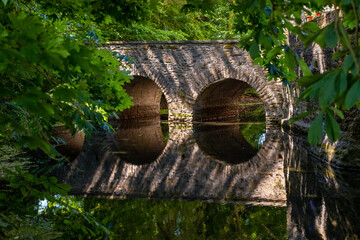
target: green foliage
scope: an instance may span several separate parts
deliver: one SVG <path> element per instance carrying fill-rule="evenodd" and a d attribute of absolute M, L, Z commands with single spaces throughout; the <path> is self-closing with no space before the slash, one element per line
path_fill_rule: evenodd
<path fill-rule="evenodd" d="M 39 216 L 42 217 L 52 223 L 54 228 L 57 231 L 61 232 L 61 238 L 64 239 L 103 239 L 108 237 L 112 235 L 112 232 L 101 223 L 96 220 L 92 213 L 94 210 L 90 208 L 87 212 L 84 208 L 84 201 L 82 198 L 71 196 L 62 197 L 56 196 L 56 201 L 44 201 L 44 206 L 40 206 L 39 212 Z"/>
<path fill-rule="evenodd" d="M 6 176 L 3 180 L 7 181 L 7 187 L 0 191 L 0 212 L 0 236 L 5 238 L 36 239 L 62 239 L 67 238 L 72 239 L 75 235 L 79 239 L 97 238 L 98 235 L 103 236 L 107 236 L 111 234 L 108 229 L 94 219 L 91 214 L 83 210 L 73 197 L 68 196 L 67 192 L 71 189 L 70 185 L 58 183 L 56 178 L 52 176 L 38 175 L 32 174 L 17 167 L 15 171 L 4 168 Z M 38 204 L 45 202 L 47 207 Z"/>
<path fill-rule="evenodd" d="M 294 80 L 298 77 L 294 72 L 297 63 L 302 71 L 302 75 L 298 81 L 299 85 L 305 88 L 299 99 L 308 98 L 319 103 L 319 111 L 323 112 L 325 118 L 317 118 L 310 129 L 308 138 L 312 144 L 318 142 L 323 134 L 323 128 L 319 127 L 324 121 L 326 134 L 333 141 L 338 140 L 340 133 L 340 128 L 333 115 L 343 116 L 341 111 L 350 109 L 360 104 L 360 52 L 358 28 L 359 24 L 360 0 L 344 1 L 331 1 L 335 8 L 335 21 L 320 29 L 318 25 L 314 22 L 303 23 L 302 14 L 321 11 L 326 6 L 331 3 L 323 0 L 301 1 L 291 1 L 281 0 L 277 1 L 263 0 L 235 0 L 232 5 L 235 15 L 234 25 L 237 31 L 242 35 L 241 46 L 248 50 L 255 63 L 260 65 L 268 71 L 267 76 L 269 80 L 281 80 L 286 86 L 290 80 Z M 297 36 L 304 44 L 305 48 L 313 44 L 317 44 L 323 48 L 335 48 L 334 60 L 341 63 L 337 68 L 320 74 L 314 75 L 312 71 L 312 66 L 308 66 L 287 43 L 287 36 L 289 32 Z M 296 120 L 300 119 L 304 115 L 299 116 Z"/>
<path fill-rule="evenodd" d="M 167 41 L 172 40 L 204 40 L 229 39 L 238 38 L 234 31 L 232 24 L 234 15 L 230 8 L 229 2 L 225 1 L 210 1 L 206 3 L 194 6 L 187 4 L 186 0 L 162 0 L 155 3 L 149 11 L 145 21 L 136 21 L 129 25 L 125 23 L 110 23 L 102 25 L 101 28 L 105 31 L 104 35 L 109 40 L 122 40 L 126 41 L 133 40 L 138 40 L 142 41 L 147 40 L 163 40 Z M 191 3 L 196 5 L 196 0 Z"/>
<path fill-rule="evenodd" d="M 120 32 L 115 32 L 116 36 L 110 36 L 112 40 L 113 39 L 118 39 L 130 41 L 149 41 L 154 40 L 161 41 L 184 40 L 188 38 L 187 34 L 181 31 L 175 30 L 169 31 L 165 31 L 148 25 L 148 24 L 135 23 L 131 25 L 123 28 Z"/>
<path fill-rule="evenodd" d="M 169 127 L 168 123 L 161 123 L 161 129 L 163 136 L 163 138 L 165 143 L 168 141 L 169 137 Z"/>
<path fill-rule="evenodd" d="M 119 71 L 119 65 L 126 69 L 127 63 L 123 57 L 101 48 L 102 35 L 99 27 L 109 21 L 118 21 L 122 23 L 130 23 L 146 15 L 146 8 L 136 8 L 144 5 L 142 1 L 124 1 L 121 8 L 112 8 L 110 2 L 89 0 L 73 1 L 33 1 L 29 0 L 21 1 L 0 1 L 0 141 L 2 150 L 4 145 L 32 150 L 41 149 L 43 153 L 54 158 L 59 155 L 51 144 L 56 140 L 52 138 L 53 126 L 60 123 L 70 129 L 72 134 L 78 131 L 83 131 L 89 135 L 96 124 L 106 127 L 109 115 L 127 108 L 132 104 L 131 99 L 125 92 L 121 85 L 132 80 L 127 71 Z M 53 239 L 63 235 L 61 228 L 48 219 L 38 216 L 36 209 L 39 200 L 46 200 L 62 207 L 64 214 L 70 214 L 74 219 L 74 228 L 79 226 L 75 223 L 79 217 L 87 222 L 80 226 L 84 235 L 93 236 L 92 232 L 100 225 L 90 219 L 85 213 L 80 215 L 61 199 L 66 198 L 70 186 L 58 183 L 56 178 L 46 175 L 39 175 L 28 172 L 16 167 L 15 171 L 4 168 L 2 175 L 6 178 L 1 179 L 0 206 L 0 238 L 8 238 Z M 16 155 L 8 155 L 9 167 L 16 159 Z M 51 171 L 52 167 L 48 166 L 45 172 Z M 123 11 L 128 7 L 132 11 Z"/>
<path fill-rule="evenodd" d="M 240 127 L 240 131 L 245 140 L 252 146 L 256 149 L 260 149 L 265 139 L 266 128 L 266 124 L 264 123 L 250 123 L 246 124 L 241 124 Z"/>
<path fill-rule="evenodd" d="M 264 108 L 263 104 L 250 104 L 252 105 L 247 104 L 245 105 L 240 105 L 239 111 L 240 110 L 239 118 L 239 122 L 265 122 L 266 120 L 265 108 Z"/>
<path fill-rule="evenodd" d="M 0 63 L 0 120 L 2 127 L 0 131 L 0 138 L 16 141 L 17 145 L 32 149 L 41 148 L 47 155 L 56 156 L 56 151 L 49 144 L 54 124 L 60 122 L 66 125 L 72 132 L 79 131 L 91 132 L 94 124 L 105 124 L 109 115 L 116 111 L 120 111 L 131 105 L 131 100 L 122 87 L 123 84 L 131 79 L 127 72 L 117 70 L 120 64 L 114 54 L 99 47 L 96 43 L 100 39 L 84 38 L 84 27 L 78 35 L 76 26 L 83 24 L 88 24 L 88 20 L 77 18 L 77 25 L 68 19 L 69 12 L 59 12 L 58 18 L 51 19 L 52 12 L 61 8 L 65 1 L 53 6 L 52 1 L 43 1 L 42 4 L 30 1 L 26 3 L 12 1 L 3 6 L 0 2 Z M 80 6 L 74 4 L 73 11 L 85 12 Z"/>

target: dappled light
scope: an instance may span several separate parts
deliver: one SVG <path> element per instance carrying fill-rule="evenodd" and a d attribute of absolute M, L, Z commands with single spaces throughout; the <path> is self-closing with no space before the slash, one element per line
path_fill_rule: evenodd
<path fill-rule="evenodd" d="M 196 125 L 193 132 L 192 128 L 169 125 L 168 140 L 164 149 L 155 161 L 150 162 L 145 159 L 141 162 L 135 160 L 147 157 L 154 159 L 161 149 L 160 145 L 164 147 L 160 125 L 139 125 L 135 128 L 125 128 L 124 132 L 120 124 L 113 134 L 95 136 L 79 157 L 71 164 L 57 171 L 57 177 L 73 186 L 71 194 L 105 196 L 114 198 L 133 197 L 149 197 L 169 199 L 192 199 L 222 201 L 239 201 L 256 204 L 283 206 L 286 200 L 284 180 L 283 176 L 277 169 L 282 169 L 281 148 L 281 138 L 276 131 L 267 131 L 265 141 L 258 144 L 259 150 L 251 145 L 256 134 L 245 133 L 246 140 L 242 135 L 238 125 L 218 126 Z M 134 136 L 130 134 L 138 134 L 142 136 Z M 149 142 L 154 137 L 154 143 Z M 129 136 L 129 141 L 124 137 Z M 224 152 L 220 148 L 224 146 Z"/>

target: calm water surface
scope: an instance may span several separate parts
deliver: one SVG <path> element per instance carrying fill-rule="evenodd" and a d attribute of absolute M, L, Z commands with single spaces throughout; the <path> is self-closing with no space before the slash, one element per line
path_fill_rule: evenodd
<path fill-rule="evenodd" d="M 71 165 L 59 169 L 56 174 L 62 181 L 73 185 L 72 192 L 84 208 L 93 212 L 95 217 L 101 221 L 105 219 L 107 225 L 119 239 L 358 239 L 360 235 L 360 173 L 337 170 L 324 165 L 310 154 L 305 140 L 285 133 L 274 127 L 267 126 L 263 123 L 195 123 L 191 125 L 161 123 L 159 118 L 147 119 L 115 122 L 116 132 L 110 133 L 98 132 L 91 141 L 86 142 L 83 149 Z"/>

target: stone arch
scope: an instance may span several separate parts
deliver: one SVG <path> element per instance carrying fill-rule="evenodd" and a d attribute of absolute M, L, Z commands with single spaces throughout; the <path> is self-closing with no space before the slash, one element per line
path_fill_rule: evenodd
<path fill-rule="evenodd" d="M 260 99 L 264 104 L 266 110 L 268 109 L 267 105 L 265 101 L 266 97 L 261 91 L 264 89 L 257 86 L 254 87 L 244 81 L 231 78 L 227 78 L 213 82 L 206 86 L 198 95 L 195 102 L 193 109 L 193 115 L 194 121 L 199 121 L 220 120 L 226 118 L 237 118 L 239 114 L 239 97 L 246 89 L 250 87 L 254 88 L 256 92 L 260 95 Z"/>
<path fill-rule="evenodd" d="M 251 67 L 241 66 L 240 65 L 229 69 L 219 66 L 213 69 L 212 74 L 205 79 L 202 79 L 197 96 L 195 96 L 195 103 L 193 107 L 193 117 L 195 121 L 210 120 L 217 120 L 222 118 L 221 115 L 226 116 L 236 116 L 238 113 L 235 107 L 235 98 L 244 91 L 246 87 L 251 86 L 259 95 L 261 100 L 264 104 L 267 122 L 273 119 L 279 119 L 282 117 L 278 115 L 278 101 L 265 76 L 264 72 L 255 66 Z M 201 113 L 205 108 L 208 108 L 209 115 Z M 211 92 L 218 95 L 218 100 L 215 99 Z M 208 105 L 205 103 L 209 100 Z M 226 97 L 226 92 L 228 93 Z"/>
<path fill-rule="evenodd" d="M 160 104 L 163 94 L 167 103 L 170 102 L 169 101 L 167 96 L 163 90 L 156 81 L 154 81 L 149 78 L 137 75 L 134 76 L 130 83 L 126 83 L 123 87 L 129 96 L 133 97 L 132 102 L 133 100 L 134 105 L 129 108 L 131 109 L 126 109 L 118 114 L 120 119 L 138 118 L 152 116 L 156 116 L 160 115 Z"/>
<path fill-rule="evenodd" d="M 168 105 L 169 113 L 168 117 L 169 121 L 184 121 L 188 122 L 193 121 L 193 108 L 198 95 L 210 84 L 226 79 L 233 79 L 245 82 L 255 89 L 260 95 L 262 100 L 265 104 L 266 119 L 277 123 L 283 118 L 284 112 L 281 106 L 283 103 L 282 84 L 274 81 L 268 82 L 264 72 L 259 66 L 254 66 L 248 53 L 238 47 L 238 41 L 203 41 L 157 42 L 113 42 L 108 45 L 108 48 L 119 53 L 130 57 L 137 60 L 131 64 L 130 74 L 134 76 L 141 76 L 146 77 L 154 81 L 161 89 L 165 95 Z"/>

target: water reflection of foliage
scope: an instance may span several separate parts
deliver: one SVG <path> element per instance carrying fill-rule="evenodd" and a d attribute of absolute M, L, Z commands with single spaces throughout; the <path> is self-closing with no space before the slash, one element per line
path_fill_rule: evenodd
<path fill-rule="evenodd" d="M 247 124 L 242 124 L 240 125 L 240 129 L 241 133 L 246 141 L 252 146 L 257 149 L 260 149 L 265 139 L 266 125 L 265 123 L 260 123 L 262 124 L 256 123 L 249 123 Z"/>
<path fill-rule="evenodd" d="M 169 127 L 168 123 L 161 123 L 161 130 L 164 138 L 164 142 L 167 142 L 169 138 Z"/>
<path fill-rule="evenodd" d="M 266 119 L 265 114 L 265 110 L 264 105 L 256 103 L 255 103 L 251 105 L 240 105 L 240 110 L 239 121 L 242 122 L 265 122 Z"/>
<path fill-rule="evenodd" d="M 225 204 L 198 202 L 179 201 L 133 200 L 117 200 L 88 198 L 84 200 L 85 211 L 93 212 L 94 217 L 107 226 L 114 233 L 114 237 L 118 239 L 275 239 L 287 239 L 286 222 L 286 208 L 263 207 L 257 206 L 245 206 L 241 204 Z"/>

